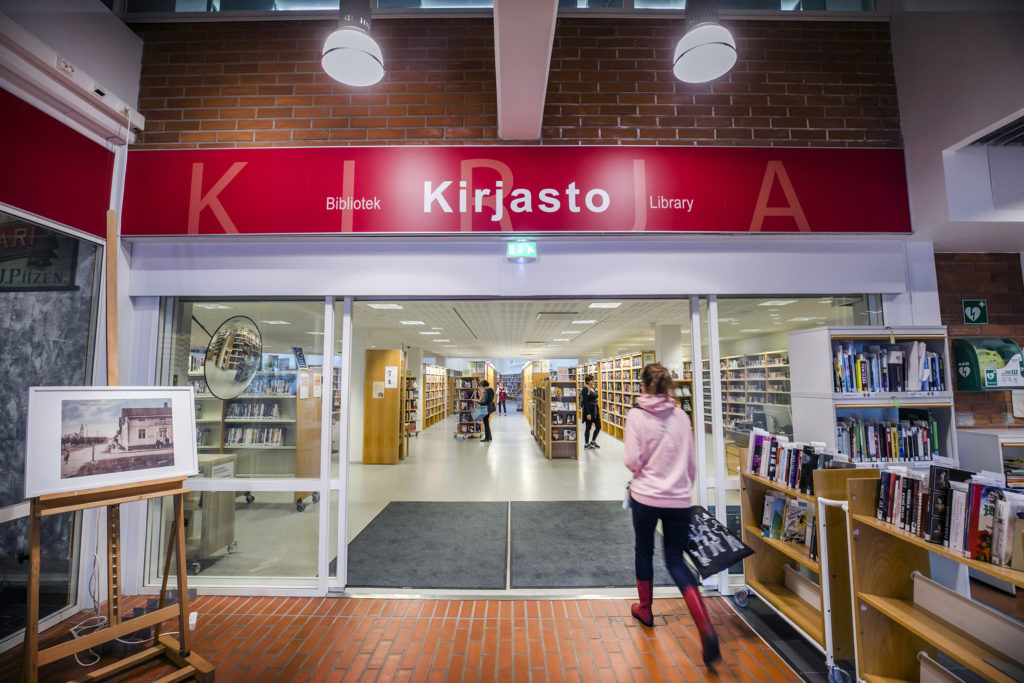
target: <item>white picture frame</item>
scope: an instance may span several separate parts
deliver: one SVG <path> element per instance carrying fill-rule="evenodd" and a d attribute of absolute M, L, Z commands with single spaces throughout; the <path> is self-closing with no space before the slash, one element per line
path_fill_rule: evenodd
<path fill-rule="evenodd" d="M 192 387 L 33 387 L 29 389 L 25 469 L 25 496 L 31 498 L 46 494 L 76 492 L 181 476 L 192 476 L 198 473 L 194 391 Z"/>

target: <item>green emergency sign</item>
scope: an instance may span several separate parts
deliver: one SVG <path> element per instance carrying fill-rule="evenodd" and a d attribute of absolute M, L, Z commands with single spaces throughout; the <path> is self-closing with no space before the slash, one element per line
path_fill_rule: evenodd
<path fill-rule="evenodd" d="M 508 242 L 506 246 L 506 259 L 523 261 L 537 259 L 537 252 L 536 243 L 531 241 L 518 241 L 514 242 Z"/>

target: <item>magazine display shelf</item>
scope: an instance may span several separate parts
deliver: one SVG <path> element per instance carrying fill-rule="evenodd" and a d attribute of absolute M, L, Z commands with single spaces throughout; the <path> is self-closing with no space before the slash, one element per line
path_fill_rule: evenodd
<path fill-rule="evenodd" d="M 855 602 L 857 667 L 860 679 L 872 683 L 892 683 L 920 680 L 920 670 L 941 651 L 986 680 L 1004 683 L 1019 680 L 1024 671 L 1020 644 L 1024 642 L 1024 630 L 1019 621 L 1003 618 L 988 607 L 933 584 L 928 592 L 942 594 L 941 600 L 928 602 L 919 592 L 929 584 L 930 554 L 933 553 L 1024 589 L 1024 572 L 971 559 L 876 518 L 875 514 L 879 492 L 879 481 L 853 480 L 848 483 L 851 559 L 850 570 Z"/>
<path fill-rule="evenodd" d="M 832 665 L 835 659 L 852 659 L 854 650 L 849 580 L 844 571 L 838 572 L 830 567 L 844 568 L 849 561 L 845 519 L 841 511 L 819 505 L 819 499 L 828 502 L 845 498 L 847 480 L 862 478 L 878 482 L 879 472 L 872 469 L 820 469 L 813 472 L 815 495 L 810 495 L 763 477 L 747 472 L 741 472 L 741 513 L 743 541 L 756 552 L 744 560 L 745 586 L 733 596 L 738 606 L 745 607 L 750 593 L 757 595 L 814 646 L 825 654 L 835 680 L 841 680 L 843 672 Z M 765 497 L 768 492 L 780 492 L 791 498 L 804 501 L 813 509 L 818 531 L 819 560 L 812 558 L 807 545 L 765 537 L 760 529 Z M 808 574 L 816 575 L 817 581 L 808 578 Z"/>

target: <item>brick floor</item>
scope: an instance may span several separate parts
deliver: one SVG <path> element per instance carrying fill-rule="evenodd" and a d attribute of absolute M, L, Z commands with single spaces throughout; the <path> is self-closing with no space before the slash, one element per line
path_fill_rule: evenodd
<path fill-rule="evenodd" d="M 435 600 L 312 598 L 256 598 L 209 596 L 194 601 L 190 607 L 200 613 L 192 648 L 217 667 L 216 681 L 586 681 L 708 681 L 777 682 L 802 680 L 735 613 L 723 598 L 705 599 L 721 642 L 723 660 L 712 673 L 701 662 L 698 636 L 682 599 L 655 599 L 655 629 L 645 629 L 629 616 L 629 600 Z M 41 681 L 67 680 L 87 671 L 68 658 L 42 669 Z M 21 647 L 0 656 L 0 681 L 17 680 Z M 49 630 L 42 638 L 46 645 L 65 640 L 69 627 L 89 615 L 81 615 Z M 154 667 L 123 680 L 154 680 L 170 669 Z"/>

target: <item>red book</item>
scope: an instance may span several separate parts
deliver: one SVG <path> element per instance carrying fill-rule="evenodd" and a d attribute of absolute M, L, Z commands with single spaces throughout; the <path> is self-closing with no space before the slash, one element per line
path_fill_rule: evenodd
<path fill-rule="evenodd" d="M 968 556 L 974 560 L 991 562 L 992 535 L 996 503 L 999 496 L 999 487 L 994 486 L 971 483 L 970 488 L 968 518 L 967 526 L 968 532 Z"/>

